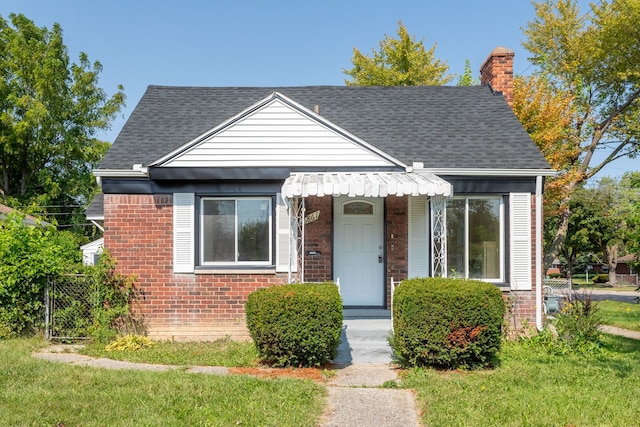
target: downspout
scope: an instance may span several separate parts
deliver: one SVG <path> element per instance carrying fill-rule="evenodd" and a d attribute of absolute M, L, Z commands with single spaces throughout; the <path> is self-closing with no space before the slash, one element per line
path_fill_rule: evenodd
<path fill-rule="evenodd" d="M 536 229 L 535 266 L 536 304 L 536 326 L 539 332 L 543 329 L 543 313 L 542 290 L 542 285 L 541 281 L 542 275 L 542 237 L 543 239 L 542 226 L 543 200 L 542 201 L 543 180 L 543 176 L 536 176 L 536 191 L 535 200 L 536 210 L 535 215 Z"/>

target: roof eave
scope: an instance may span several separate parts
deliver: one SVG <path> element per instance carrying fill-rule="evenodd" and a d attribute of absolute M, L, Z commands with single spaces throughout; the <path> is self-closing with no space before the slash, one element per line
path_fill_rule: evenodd
<path fill-rule="evenodd" d="M 558 171 L 551 169 L 540 168 L 522 169 L 499 169 L 477 168 L 426 168 L 422 169 L 414 169 L 415 172 L 426 172 L 442 176 L 484 176 L 525 177 L 548 176 L 553 176 L 557 175 Z"/>
<path fill-rule="evenodd" d="M 148 178 L 148 172 L 146 167 L 141 167 L 134 169 L 97 169 L 93 170 L 93 175 L 97 177 L 116 178 Z"/>

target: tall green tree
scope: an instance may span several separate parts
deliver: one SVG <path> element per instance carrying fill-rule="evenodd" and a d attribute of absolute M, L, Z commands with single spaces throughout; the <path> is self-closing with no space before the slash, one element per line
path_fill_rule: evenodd
<path fill-rule="evenodd" d="M 38 26 L 22 14 L 11 14 L 8 21 L 0 16 L 0 201 L 15 206 L 85 205 L 97 190 L 91 171 L 100 161 L 108 148 L 108 143 L 98 140 L 96 136 L 99 131 L 109 129 L 112 120 L 124 105 L 125 96 L 121 85 L 111 97 L 97 84 L 102 67 L 99 62 L 90 62 L 87 54 L 81 53 L 77 64 L 70 60 L 60 25 L 54 24 L 51 30 Z"/>
<path fill-rule="evenodd" d="M 626 218 L 629 230 L 626 241 L 625 250 L 626 253 L 635 255 L 635 261 L 631 263 L 636 272 L 640 267 L 640 171 L 625 173 L 622 178 L 621 184 L 630 195 L 630 201 Z"/>
<path fill-rule="evenodd" d="M 595 186 L 582 187 L 575 192 L 570 205 L 572 212 L 568 236 L 564 243 L 563 248 L 567 248 L 575 243 L 586 250 L 596 250 L 602 254 L 604 260 L 609 267 L 609 282 L 615 286 L 617 260 L 622 252 L 628 245 L 633 243 L 635 231 L 635 225 L 633 221 L 633 211 L 640 201 L 640 191 L 630 186 L 628 175 L 619 181 L 612 178 L 601 178 Z M 592 249 L 588 245 L 595 245 Z"/>
<path fill-rule="evenodd" d="M 410 35 L 400 20 L 398 24 L 397 39 L 386 35 L 384 40 L 380 42 L 380 48 L 377 52 L 374 48 L 371 56 L 364 55 L 355 47 L 352 60 L 353 68 L 349 70 L 342 70 L 346 75 L 350 76 L 352 80 L 344 80 L 347 86 L 408 86 L 431 85 L 443 85 L 453 80 L 454 76 L 447 74 L 449 66 L 435 57 L 436 43 L 428 51 L 424 46 L 424 39 L 417 41 L 415 37 Z"/>
<path fill-rule="evenodd" d="M 556 182 L 560 196 L 557 205 L 557 228 L 547 247 L 545 254 L 545 266 L 556 257 L 566 238 L 569 223 L 571 198 L 580 185 L 592 177 L 606 165 L 624 156 L 635 157 L 640 151 L 640 73 L 640 31 L 640 2 L 636 0 L 616 0 L 593 3 L 589 11 L 582 11 L 575 0 L 547 0 L 535 4 L 536 16 L 523 31 L 527 38 L 523 45 L 532 55 L 530 59 L 537 67 L 535 74 L 553 92 L 565 95 L 570 101 L 571 117 L 569 138 L 576 138 L 579 144 L 577 155 L 573 152 L 565 158 L 560 169 L 562 179 Z M 596 160 L 595 153 L 600 150 L 607 152 L 604 158 Z"/>
<path fill-rule="evenodd" d="M 462 75 L 460 75 L 456 84 L 458 86 L 470 86 L 479 85 L 480 83 L 478 79 L 473 77 L 473 73 L 470 62 L 467 58 L 465 61 L 464 71 Z"/>

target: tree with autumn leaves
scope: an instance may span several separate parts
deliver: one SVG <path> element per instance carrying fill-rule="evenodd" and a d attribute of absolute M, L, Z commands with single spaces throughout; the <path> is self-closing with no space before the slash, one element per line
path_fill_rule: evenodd
<path fill-rule="evenodd" d="M 640 150 L 640 2 L 633 0 L 602 1 L 592 5 L 589 11 L 582 11 L 575 0 L 548 0 L 535 4 L 536 16 L 523 31 L 527 39 L 522 45 L 532 54 L 530 59 L 537 69 L 530 77 L 519 77 L 514 83 L 514 111 L 552 166 L 559 171 L 558 176 L 546 182 L 545 211 L 547 217 L 554 217 L 555 229 L 546 243 L 545 264 L 549 266 L 566 240 L 571 214 L 570 203 L 576 191 L 606 165 L 624 156 L 636 157 Z M 602 149 L 606 154 L 604 158 L 596 160 L 595 153 Z"/>

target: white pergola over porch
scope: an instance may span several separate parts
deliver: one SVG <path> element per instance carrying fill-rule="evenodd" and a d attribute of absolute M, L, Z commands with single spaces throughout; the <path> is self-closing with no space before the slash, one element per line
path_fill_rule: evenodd
<path fill-rule="evenodd" d="M 446 272 L 446 253 L 444 227 L 444 199 L 453 195 L 453 187 L 450 183 L 434 174 L 421 172 L 306 172 L 295 173 L 285 180 L 281 194 L 288 211 L 291 241 L 289 246 L 290 250 L 289 281 L 304 282 L 304 233 L 306 213 L 304 199 L 310 196 L 322 197 L 327 196 L 336 197 L 345 195 L 349 197 L 425 196 L 431 197 L 431 231 L 432 275 L 439 276 Z M 298 272 L 297 277 L 293 277 L 294 270 Z"/>

